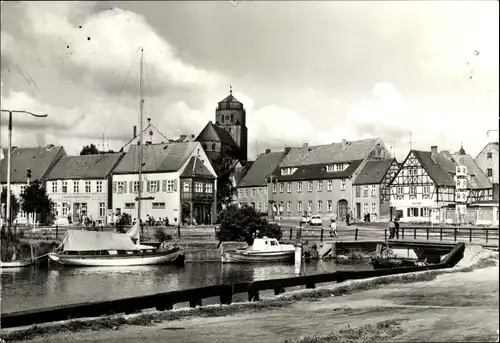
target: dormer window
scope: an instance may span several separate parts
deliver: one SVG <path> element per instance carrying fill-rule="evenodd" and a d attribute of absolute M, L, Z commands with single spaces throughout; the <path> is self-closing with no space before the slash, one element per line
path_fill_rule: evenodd
<path fill-rule="evenodd" d="M 343 171 L 348 168 L 348 164 L 342 163 L 340 163 L 338 164 L 327 165 L 326 167 L 326 171 L 329 172 Z"/>
<path fill-rule="evenodd" d="M 288 167 L 286 168 L 282 168 L 281 171 L 281 175 L 289 175 L 293 174 L 296 170 L 296 168 Z"/>
<path fill-rule="evenodd" d="M 334 165 L 327 165 L 326 167 L 326 171 L 329 172 L 333 172 L 334 170 Z"/>

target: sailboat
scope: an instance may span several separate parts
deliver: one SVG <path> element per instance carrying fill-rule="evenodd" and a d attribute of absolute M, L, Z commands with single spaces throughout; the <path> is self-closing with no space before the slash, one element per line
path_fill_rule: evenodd
<path fill-rule="evenodd" d="M 179 264 L 184 264 L 184 253 L 179 247 L 175 246 L 157 248 L 140 244 L 141 197 L 142 193 L 143 139 L 142 135 L 143 127 L 143 96 L 142 92 L 143 86 L 143 49 L 141 49 L 140 84 L 140 111 L 139 122 L 140 130 L 139 138 L 138 177 L 139 185 L 137 201 L 138 202 L 137 221 L 126 233 L 105 232 L 99 231 L 68 230 L 61 245 L 48 255 L 51 260 L 63 265 L 84 266 L 133 266 L 166 264 L 170 263 Z"/>

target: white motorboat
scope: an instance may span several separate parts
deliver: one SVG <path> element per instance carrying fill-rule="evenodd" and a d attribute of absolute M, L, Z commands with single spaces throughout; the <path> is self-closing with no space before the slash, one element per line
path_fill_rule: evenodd
<path fill-rule="evenodd" d="M 135 224 L 128 232 L 124 234 L 109 232 L 74 230 L 68 230 L 62 244 L 53 252 L 49 253 L 49 259 L 62 265 L 83 266 L 133 266 L 167 264 L 184 264 L 184 252 L 178 247 L 173 246 L 165 249 L 158 249 L 154 247 L 134 243 L 131 238 L 139 231 L 139 225 Z"/>
<path fill-rule="evenodd" d="M 221 255 L 221 263 L 238 263 L 283 262 L 293 262 L 295 251 L 295 245 L 283 245 L 279 243 L 277 239 L 264 237 L 262 238 L 255 238 L 252 245 L 245 249 L 241 249 L 228 251 L 223 251 Z"/>

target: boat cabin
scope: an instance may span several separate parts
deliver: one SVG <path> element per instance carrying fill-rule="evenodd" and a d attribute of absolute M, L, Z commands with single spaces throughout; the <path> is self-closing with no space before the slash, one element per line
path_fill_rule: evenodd
<path fill-rule="evenodd" d="M 282 246 L 280 246 L 280 244 L 277 239 L 273 238 L 264 237 L 262 238 L 255 238 L 253 242 L 252 246 L 249 247 L 248 250 L 261 251 L 280 251 L 282 250 Z"/>

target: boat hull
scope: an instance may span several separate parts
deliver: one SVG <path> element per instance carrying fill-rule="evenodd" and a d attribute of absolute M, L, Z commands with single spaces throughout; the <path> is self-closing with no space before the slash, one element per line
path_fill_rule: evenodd
<path fill-rule="evenodd" d="M 70 255 L 51 253 L 49 255 L 50 260 L 66 266 L 139 266 L 150 265 L 173 264 L 184 264 L 184 253 L 179 249 L 171 249 L 173 250 L 162 252 L 145 253 L 130 255 L 102 255 L 98 256 L 84 255 Z"/>
<path fill-rule="evenodd" d="M 27 267 L 35 264 L 35 261 L 31 259 L 27 259 L 23 260 L 20 260 L 4 262 L 0 261 L 0 267 L 1 269 L 8 268 L 14 268 Z"/>
<path fill-rule="evenodd" d="M 277 252 L 270 252 L 268 253 L 262 252 L 251 254 L 246 253 L 239 251 L 229 251 L 223 253 L 221 257 L 221 263 L 255 263 L 278 262 L 293 262 L 295 251 Z"/>
<path fill-rule="evenodd" d="M 414 266 L 418 265 L 417 262 L 408 260 L 388 259 L 372 259 L 371 263 L 375 270 L 376 269 L 385 269 L 403 267 Z"/>

